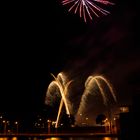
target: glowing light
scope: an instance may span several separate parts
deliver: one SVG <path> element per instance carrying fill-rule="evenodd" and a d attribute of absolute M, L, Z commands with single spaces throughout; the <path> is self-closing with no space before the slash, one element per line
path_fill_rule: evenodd
<path fill-rule="evenodd" d="M 0 140 L 8 140 L 8 138 L 6 137 L 2 137 L 4 138 L 0 138 Z"/>
<path fill-rule="evenodd" d="M 129 107 L 125 106 L 124 107 L 120 107 L 120 111 L 122 112 L 126 112 L 124 113 L 129 112 Z"/>
<path fill-rule="evenodd" d="M 81 100 L 79 105 L 78 110 L 75 117 L 78 118 L 78 116 L 82 117 L 85 109 L 86 109 L 87 102 L 87 98 L 90 93 L 90 95 L 94 95 L 98 92 L 93 92 L 93 88 L 94 90 L 98 89 L 99 94 L 102 98 L 100 99 L 102 99 L 105 106 L 109 106 L 110 101 L 112 101 L 116 103 L 117 101 L 117 100 L 112 87 L 108 80 L 102 76 L 98 75 L 100 76 L 89 76 L 85 82 L 85 89 L 82 95 Z M 54 99 L 52 96 L 57 93 L 56 92 L 56 91 L 53 89 L 57 87 L 57 90 L 59 90 L 59 92 L 57 91 L 61 96 L 61 99 L 58 112 L 56 121 L 55 126 L 55 128 L 58 128 L 59 121 L 60 115 L 62 111 L 63 103 L 64 105 L 66 110 L 66 114 L 68 115 L 73 114 L 70 110 L 71 105 L 68 98 L 67 99 L 68 92 L 68 88 L 72 81 L 68 81 L 66 77 L 63 73 L 59 73 L 56 78 L 53 74 L 50 74 L 54 77 L 54 81 L 52 81 L 48 87 L 47 93 L 46 94 L 46 98 L 50 97 Z M 108 95 L 112 95 L 110 96 L 109 96 L 111 100 L 108 99 Z M 50 92 L 52 89 L 53 93 L 51 94 Z M 88 120 L 88 117 L 86 117 L 86 120 Z M 109 92 L 106 92 L 107 91 Z"/>
<path fill-rule="evenodd" d="M 13 137 L 12 140 L 17 140 L 17 137 Z"/>
<path fill-rule="evenodd" d="M 104 137 L 103 140 L 111 140 L 113 138 L 108 137 Z"/>
<path fill-rule="evenodd" d="M 104 9 L 97 5 L 113 5 L 115 4 L 107 0 L 63 0 L 62 3 L 64 5 L 70 5 L 69 12 L 73 10 L 75 14 L 79 12 L 80 17 L 83 17 L 85 22 L 87 22 L 87 17 L 89 17 L 91 21 L 93 19 L 92 16 L 95 15 L 97 17 L 99 17 L 99 13 L 104 14 L 102 15 L 106 15 L 110 14 L 110 12 Z"/>
<path fill-rule="evenodd" d="M 58 138 L 53 137 L 45 139 L 46 140 L 61 140 L 61 138 Z"/>
<path fill-rule="evenodd" d="M 70 84 L 72 81 L 69 81 L 66 85 L 65 89 L 64 90 L 64 97 L 62 98 L 60 102 L 58 113 L 55 127 L 56 129 L 58 127 L 58 123 L 60 116 L 61 111 L 62 111 L 63 104 L 64 100 L 67 100 L 66 99 L 65 96 L 67 93 L 67 89 Z M 68 113 L 69 109 L 67 104 L 67 102 L 65 106 L 66 108 L 67 114 L 71 114 L 70 113 L 69 111 Z M 63 101 L 63 98 L 64 98 L 64 99 Z M 68 111 L 67 110 L 68 108 Z"/>
<path fill-rule="evenodd" d="M 50 89 L 53 89 L 56 85 L 57 87 L 58 88 L 62 98 L 61 99 L 60 103 L 57 117 L 55 127 L 56 129 L 58 126 L 58 124 L 60 116 L 62 110 L 63 104 L 64 103 L 66 111 L 67 114 L 70 115 L 69 107 L 68 106 L 68 102 L 66 98 L 66 95 L 68 91 L 68 89 L 67 91 L 68 87 L 72 81 L 67 82 L 66 78 L 63 73 L 59 73 L 56 78 L 53 74 L 51 74 L 54 78 L 55 80 L 51 82 L 48 88 L 46 98 L 50 97 Z M 47 103 L 47 98 L 46 101 Z"/>
<path fill-rule="evenodd" d="M 86 81 L 85 84 L 85 90 L 82 96 L 79 107 L 77 114 L 78 114 L 84 110 L 86 106 L 86 99 L 89 93 L 90 94 L 95 94 L 91 92 L 93 87 L 95 86 L 92 86 L 96 84 L 99 89 L 101 95 L 103 99 L 103 102 L 107 107 L 108 103 L 107 97 L 106 95 L 104 91 L 104 90 L 101 85 L 100 80 L 104 81 L 109 89 L 114 101 L 117 102 L 117 100 L 113 90 L 109 82 L 102 76 L 89 76 Z"/>

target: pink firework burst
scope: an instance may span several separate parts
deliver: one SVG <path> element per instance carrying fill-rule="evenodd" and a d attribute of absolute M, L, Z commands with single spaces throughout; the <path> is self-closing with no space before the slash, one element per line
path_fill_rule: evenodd
<path fill-rule="evenodd" d="M 80 17 L 83 17 L 85 22 L 87 22 L 87 15 L 91 20 L 93 19 L 92 16 L 94 15 L 98 17 L 99 17 L 99 13 L 103 13 L 101 14 L 106 15 L 110 14 L 110 12 L 100 7 L 99 5 L 114 5 L 114 3 L 110 2 L 107 0 L 63 0 L 62 3 L 64 5 L 68 5 L 69 3 L 70 7 L 68 11 L 71 12 L 69 11 L 74 11 L 75 14 L 79 12 Z"/>

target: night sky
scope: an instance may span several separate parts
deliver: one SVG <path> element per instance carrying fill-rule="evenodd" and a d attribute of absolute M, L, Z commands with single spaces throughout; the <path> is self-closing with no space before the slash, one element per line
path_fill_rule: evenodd
<path fill-rule="evenodd" d="M 3 4 L 2 16 L 1 35 L 1 69 L 0 111 L 35 111 L 40 109 L 44 106 L 46 89 L 53 78 L 49 73 L 57 74 L 62 71 L 66 72 L 69 78 L 75 80 L 73 97 L 79 97 L 83 88 L 83 83 L 89 75 L 95 75 L 100 74 L 107 77 L 114 87 L 119 104 L 130 104 L 133 94 L 140 92 L 140 87 L 139 80 L 140 76 L 139 51 L 140 51 L 137 33 L 138 31 L 138 11 L 136 1 L 124 0 L 115 0 L 116 5 L 109 7 L 111 14 L 100 18 L 94 17 L 92 21 L 88 20 L 88 22 L 84 23 L 83 19 L 77 15 L 68 12 L 66 7 L 62 6 L 59 0 L 50 0 L 46 2 L 40 2 L 40 1 L 31 3 L 21 2 L 17 3 L 11 2 Z"/>

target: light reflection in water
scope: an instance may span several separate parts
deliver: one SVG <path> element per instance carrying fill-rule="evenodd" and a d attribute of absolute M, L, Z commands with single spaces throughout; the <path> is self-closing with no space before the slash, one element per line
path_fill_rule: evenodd
<path fill-rule="evenodd" d="M 111 140 L 111 138 L 109 137 L 104 137 L 103 140 Z"/>
<path fill-rule="evenodd" d="M 118 138 L 112 137 L 93 137 L 95 138 L 91 137 L 70 137 L 66 140 L 120 140 Z M 64 138 L 64 140 L 65 140 L 65 139 Z"/>
<path fill-rule="evenodd" d="M 1 140 L 120 140 L 118 138 L 112 137 L 93 137 L 95 138 L 91 137 L 68 137 L 62 138 L 56 137 L 46 138 L 32 137 L 33 138 L 29 137 L 22 137 L 24 138 L 20 137 L 22 138 L 13 137 L 9 138 L 7 137 L 3 137 L 1 138 L 0 139 Z"/>
<path fill-rule="evenodd" d="M 4 137 L 2 138 L 0 138 L 0 140 L 8 140 L 8 138 Z"/>
<path fill-rule="evenodd" d="M 48 138 L 44 140 L 62 140 L 62 138 L 52 137 L 53 138 Z"/>
<path fill-rule="evenodd" d="M 13 137 L 12 140 L 17 140 L 17 137 Z"/>
<path fill-rule="evenodd" d="M 105 137 L 101 140 L 118 140 L 118 138 Z"/>
<path fill-rule="evenodd" d="M 4 137 L 0 138 L 0 140 L 18 140 L 18 138 L 16 137 L 9 138 L 7 137 Z"/>

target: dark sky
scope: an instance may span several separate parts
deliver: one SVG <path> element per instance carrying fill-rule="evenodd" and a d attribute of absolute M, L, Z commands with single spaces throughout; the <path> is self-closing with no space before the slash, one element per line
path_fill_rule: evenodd
<path fill-rule="evenodd" d="M 65 71 L 69 77 L 76 80 L 76 87 L 74 96 L 78 95 L 82 87 L 83 82 L 89 75 L 94 74 L 92 75 L 100 74 L 105 75 L 111 82 L 117 94 L 119 103 L 125 104 L 129 102 L 133 94 L 140 91 L 139 79 L 140 77 L 139 73 L 140 69 L 139 60 L 139 46 L 137 33 L 138 31 L 138 11 L 136 1 L 124 0 L 126 1 L 119 0 L 115 0 L 116 5 L 110 8 L 111 12 L 110 15 L 99 18 L 94 17 L 92 21 L 85 23 L 79 16 L 72 13 L 68 13 L 66 7 L 62 6 L 59 0 L 50 0 L 46 2 L 35 2 L 31 3 L 21 2 L 17 3 L 11 2 L 3 4 L 1 31 L 1 76 L 0 107 L 0 111 L 13 110 L 31 110 L 39 110 L 44 104 L 45 93 L 48 85 L 52 80 L 50 73 L 57 75 L 60 71 Z"/>

